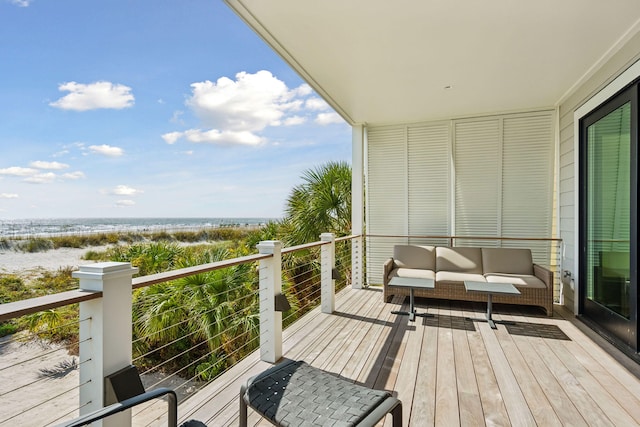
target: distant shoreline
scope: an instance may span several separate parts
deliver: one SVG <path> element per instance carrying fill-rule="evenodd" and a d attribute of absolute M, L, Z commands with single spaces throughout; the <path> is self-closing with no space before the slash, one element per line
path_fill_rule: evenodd
<path fill-rule="evenodd" d="M 124 230 L 107 232 L 98 231 L 81 233 L 69 232 L 59 235 L 48 234 L 43 236 L 0 237 L 0 274 L 15 275 L 24 278 L 32 277 L 46 271 L 55 271 L 65 268 L 77 269 L 82 265 L 92 264 L 96 261 L 82 259 L 90 251 L 101 252 L 117 245 L 129 245 L 139 243 L 150 243 L 162 240 L 172 242 L 181 245 L 205 244 L 218 241 L 231 240 L 239 237 L 237 233 L 244 233 L 262 226 L 258 224 L 232 225 L 206 227 L 180 227 L 140 231 L 128 231 Z"/>
<path fill-rule="evenodd" d="M 279 220 L 275 218 L 248 217 L 228 218 L 167 218 L 159 217 L 157 218 L 68 218 L 0 220 L 0 239 L 21 238 L 28 238 L 82 235 L 87 235 L 99 233 L 126 232 L 197 231 L 204 229 L 213 229 L 225 227 L 236 227 L 240 228 L 265 226 L 268 222 Z"/>

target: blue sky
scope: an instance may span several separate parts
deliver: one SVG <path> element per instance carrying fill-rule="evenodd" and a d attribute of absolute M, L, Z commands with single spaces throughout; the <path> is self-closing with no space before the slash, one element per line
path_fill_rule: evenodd
<path fill-rule="evenodd" d="M 282 217 L 287 196 L 304 171 L 330 161 L 351 161 L 351 128 L 220 0 L 0 0 L 0 219 L 66 217 Z"/>

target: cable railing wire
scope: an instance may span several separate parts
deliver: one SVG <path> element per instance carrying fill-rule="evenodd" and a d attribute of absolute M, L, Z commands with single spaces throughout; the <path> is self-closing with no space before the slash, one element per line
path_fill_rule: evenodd
<path fill-rule="evenodd" d="M 219 369 L 231 360 L 235 362 L 238 355 L 244 354 L 241 358 L 246 356 L 250 351 L 258 346 L 260 336 L 255 332 L 251 332 L 252 338 L 247 340 L 245 333 L 238 334 L 234 330 L 235 326 L 221 331 L 197 344 L 192 345 L 190 349 L 181 352 L 142 373 L 144 375 L 154 372 L 173 362 L 187 352 L 193 352 L 213 340 L 218 340 L 224 335 L 236 334 L 232 339 L 228 340 L 167 376 L 158 381 L 155 385 L 165 382 L 173 376 L 178 376 L 189 370 L 209 357 L 213 357 L 210 366 L 205 366 L 203 370 L 195 370 L 195 375 L 179 385 L 176 389 L 189 386 L 189 382 L 206 376 L 214 369 Z M 299 299 L 300 305 L 295 308 L 290 315 L 285 318 L 289 320 L 300 316 L 310 307 L 320 305 L 320 277 L 319 250 L 312 250 L 312 259 L 290 268 L 286 260 L 284 261 L 283 276 L 285 292 L 288 297 Z M 200 330 L 191 332 L 137 357 L 136 361 L 152 355 L 186 338 L 204 333 Z M 192 321 L 192 319 L 184 319 L 141 337 L 137 337 L 133 344 L 137 344 L 169 329 L 178 327 Z M 242 288 L 246 289 L 250 282 L 208 296 L 213 299 L 221 298 L 225 299 Z M 259 289 L 239 296 L 231 303 L 241 305 L 248 300 L 256 298 L 259 294 Z M 32 336 L 45 336 L 60 328 L 70 327 L 74 322 L 70 324 L 60 325 L 48 330 L 33 332 Z M 242 278 L 245 272 L 237 272 L 224 280 L 231 282 Z M 231 322 L 237 313 L 231 313 L 217 320 L 221 323 Z M 21 362 L 25 363 L 63 349 L 54 349 Z M 153 301 L 139 303 L 139 308 L 152 307 Z M 215 307 L 197 315 L 205 316 L 209 315 L 217 309 Z M 184 310 L 184 307 L 175 307 L 162 314 Z M 67 391 L 47 399 L 43 404 L 64 395 Z M 147 319 L 140 319 L 135 322 L 136 327 L 142 326 Z M 207 382 L 215 381 L 228 367 L 228 366 Z M 60 420 L 76 410 L 60 415 L 56 420 Z M 211 321 L 205 328 L 214 326 L 216 321 Z M 236 346 L 240 339 L 245 339 L 242 345 Z M 259 273 L 263 269 L 254 269 L 253 274 Z M 27 388 L 35 382 L 20 387 L 20 389 Z M 87 363 L 91 360 L 83 360 L 80 365 Z M 215 286 L 223 286 L 223 283 L 216 283 Z M 289 251 L 285 256 L 289 256 L 293 251 Z M 70 344 L 80 345 L 79 341 Z M 295 285 L 299 281 L 303 286 Z M 77 387 L 83 387 L 86 383 Z M 30 407 L 27 411 L 34 409 Z M 15 418 L 11 417 L 9 421 Z"/>
<path fill-rule="evenodd" d="M 78 389 L 90 381 L 88 381 L 83 384 L 78 385 L 64 391 L 58 394 L 51 396 L 47 399 L 43 401 L 31 406 L 28 408 L 16 413 L 12 415 L 7 418 L 0 420 L 0 424 L 6 423 L 6 422 L 14 419 L 43 405 L 51 401 L 71 392 Z"/>

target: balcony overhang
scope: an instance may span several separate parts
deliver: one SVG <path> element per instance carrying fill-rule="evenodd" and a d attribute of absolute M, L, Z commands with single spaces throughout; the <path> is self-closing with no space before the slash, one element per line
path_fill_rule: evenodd
<path fill-rule="evenodd" d="M 446 1 L 329 0 L 320 2 L 284 0 L 275 3 L 258 0 L 224 0 L 228 5 L 278 53 L 350 124 L 362 123 L 379 124 L 431 120 L 556 106 L 601 66 L 640 30 L 640 7 L 637 0 L 572 0 L 558 1 L 468 0 Z"/>

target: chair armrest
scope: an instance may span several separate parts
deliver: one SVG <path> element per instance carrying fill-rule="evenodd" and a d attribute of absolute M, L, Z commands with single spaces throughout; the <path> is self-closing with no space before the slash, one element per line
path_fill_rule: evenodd
<path fill-rule="evenodd" d="M 133 397 L 97 410 L 68 422 L 59 425 L 58 427 L 77 427 L 86 425 L 94 421 L 97 421 L 107 417 L 126 410 L 148 401 L 167 395 L 169 408 L 168 413 L 168 426 L 173 427 L 177 426 L 177 397 L 175 391 L 165 387 L 155 389 Z"/>
<path fill-rule="evenodd" d="M 395 267 L 395 263 L 393 258 L 389 258 L 384 262 L 383 267 L 383 285 L 387 287 L 389 280 L 389 275 L 394 268 Z"/>
<path fill-rule="evenodd" d="M 534 276 L 538 278 L 543 281 L 548 289 L 553 289 L 554 280 L 553 277 L 553 272 L 547 268 L 537 264 L 533 264 L 534 272 Z"/>

